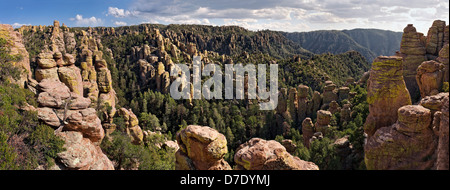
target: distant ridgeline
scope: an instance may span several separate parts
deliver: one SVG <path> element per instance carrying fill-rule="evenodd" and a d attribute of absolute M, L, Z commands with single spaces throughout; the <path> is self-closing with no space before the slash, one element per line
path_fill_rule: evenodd
<path fill-rule="evenodd" d="M 394 55 L 394 52 L 399 50 L 401 40 L 402 36 L 402 32 L 397 32 L 375 29 L 355 29 L 351 30 L 324 30 L 308 32 L 298 32 L 290 33 L 282 32 L 282 34 L 292 41 L 297 43 L 302 47 L 314 53 L 320 54 L 329 52 L 334 54 L 338 54 L 353 50 L 361 53 L 365 57 L 368 62 L 370 62 L 378 56 L 383 55 Z"/>

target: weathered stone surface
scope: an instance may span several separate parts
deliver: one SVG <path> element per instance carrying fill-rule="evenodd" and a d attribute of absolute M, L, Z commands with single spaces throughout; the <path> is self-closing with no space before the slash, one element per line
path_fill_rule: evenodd
<path fill-rule="evenodd" d="M 449 82 L 449 45 L 447 42 L 447 44 L 443 46 L 439 53 L 439 57 L 436 60 L 441 63 L 444 64 L 444 71 L 445 69 L 444 76 L 444 82 Z"/>
<path fill-rule="evenodd" d="M 97 72 L 97 80 L 98 88 L 101 93 L 109 93 L 112 88 L 112 82 L 111 75 L 110 71 L 106 68 L 100 68 Z"/>
<path fill-rule="evenodd" d="M 96 146 L 88 139 L 83 137 L 82 133 L 74 131 L 67 131 L 63 132 L 57 133 L 65 142 L 64 147 L 66 150 L 58 154 L 58 161 L 64 165 L 68 169 L 91 170 L 114 170 L 114 167 L 112 163 L 102 151 L 100 147 Z"/>
<path fill-rule="evenodd" d="M 432 119 L 430 110 L 427 109 L 419 105 L 409 105 L 401 107 L 398 111 L 398 121 L 392 125 L 380 128 L 375 133 L 371 138 L 369 138 L 365 146 L 365 161 L 367 169 L 389 170 L 408 169 L 417 169 L 422 170 L 431 168 L 436 160 L 432 158 L 437 145 L 435 139 L 434 134 L 431 128 L 431 123 Z"/>
<path fill-rule="evenodd" d="M 402 38 L 400 50 L 401 54 L 400 54 L 403 58 L 403 74 L 405 83 L 408 90 L 413 101 L 419 99 L 419 88 L 415 78 L 417 73 L 416 71 L 419 66 L 422 62 L 426 61 L 426 53 L 425 44 L 421 42 L 420 36 L 417 32 L 415 27 L 411 24 L 408 24 L 408 26 L 404 28 L 404 32 Z"/>
<path fill-rule="evenodd" d="M 442 87 L 443 83 L 443 78 L 445 73 L 443 64 L 435 61 L 425 61 L 418 67 L 417 72 L 416 79 L 419 86 L 421 97 L 423 98 L 427 96 L 434 95 L 438 94 Z"/>
<path fill-rule="evenodd" d="M 326 134 L 329 127 L 330 127 L 330 123 L 332 115 L 331 112 L 323 110 L 319 110 L 317 113 L 317 120 L 315 124 L 315 132 L 321 132 L 325 135 Z"/>
<path fill-rule="evenodd" d="M 37 85 L 37 89 L 41 92 L 38 95 L 37 101 L 41 107 L 47 107 L 56 108 L 60 109 L 65 107 L 66 102 L 71 96 L 69 88 L 62 83 L 58 81 L 50 80 L 47 79 L 42 81 Z"/>
<path fill-rule="evenodd" d="M 258 138 L 254 138 L 243 144 L 237 149 L 234 159 L 237 165 L 238 169 L 253 170 L 319 170 L 318 166 L 311 162 L 307 162 L 300 159 L 289 154 L 283 146 L 279 143 L 273 140 L 268 141 Z"/>
<path fill-rule="evenodd" d="M 436 169 L 439 170 L 449 170 L 449 99 L 448 94 L 447 92 L 447 96 L 443 99 L 442 104 L 440 123 L 439 134 L 439 139 L 438 143 L 437 154 Z"/>
<path fill-rule="evenodd" d="M 14 30 L 12 26 L 7 24 L 0 24 L 0 37 L 6 39 L 9 46 L 10 50 L 9 54 L 14 56 L 15 55 L 19 55 L 23 58 L 20 61 L 16 62 L 12 62 L 13 65 L 20 68 L 24 72 L 20 74 L 20 78 L 16 81 L 17 80 L 11 80 L 11 81 L 16 83 L 17 84 L 23 89 L 28 78 L 31 78 L 32 75 L 30 67 L 30 62 L 29 55 L 25 47 L 21 33 Z"/>
<path fill-rule="evenodd" d="M 96 110 L 92 108 L 89 108 L 81 110 L 69 110 L 67 114 L 67 120 L 66 118 L 67 125 L 66 123 L 63 130 L 77 131 L 82 133 L 84 137 L 89 139 L 91 142 L 95 143 L 100 144 L 104 136 L 104 131 L 101 124 L 100 120 L 96 114 Z"/>
<path fill-rule="evenodd" d="M 141 144 L 143 141 L 144 135 L 142 130 L 139 126 L 139 121 L 137 117 L 132 111 L 131 109 L 121 108 L 118 111 L 118 115 L 123 117 L 127 128 L 126 130 L 127 134 L 131 137 L 133 145 L 134 144 Z"/>
<path fill-rule="evenodd" d="M 439 51 L 442 47 L 444 43 L 444 32 L 446 25 L 445 21 L 437 20 L 435 20 L 432 25 L 429 29 L 427 34 L 426 47 L 426 52 L 429 54 L 434 55 L 438 55 Z"/>
<path fill-rule="evenodd" d="M 403 106 L 412 104 L 411 99 L 403 79 L 402 68 L 402 58 L 394 56 L 390 57 L 381 56 L 376 58 L 372 64 L 372 68 L 370 71 L 370 75 L 367 88 L 368 93 L 367 96 L 367 101 L 369 105 L 369 114 L 364 125 L 364 130 L 370 138 L 375 132 L 379 128 L 391 125 L 397 121 L 397 109 Z"/>
<path fill-rule="evenodd" d="M 315 128 L 313 123 L 311 119 L 312 118 L 307 118 L 303 120 L 302 125 L 303 143 L 307 148 L 309 148 L 310 142 L 310 140 L 313 136 L 315 132 Z"/>
<path fill-rule="evenodd" d="M 69 66 L 63 67 L 60 67 L 58 70 L 58 75 L 60 80 L 73 92 L 81 96 L 83 96 L 83 86 L 81 74 L 79 68 L 73 65 Z"/>
<path fill-rule="evenodd" d="M 212 128 L 193 125 L 189 125 L 184 129 L 177 133 L 177 142 L 180 147 L 176 154 L 176 170 L 187 169 L 207 170 L 218 169 L 224 169 L 229 170 L 231 168 L 227 162 L 223 158 L 228 151 L 227 148 L 227 142 L 225 136 L 221 134 Z"/>
<path fill-rule="evenodd" d="M 35 70 L 35 77 L 37 82 L 40 82 L 45 79 L 50 79 L 59 81 L 58 70 L 58 68 L 56 67 L 48 69 L 43 69 L 39 67 Z"/>
<path fill-rule="evenodd" d="M 42 108 L 37 108 L 38 115 L 38 119 L 42 121 L 46 124 L 55 128 L 57 128 L 61 126 L 60 118 L 57 115 L 53 110 L 52 108 L 44 107 Z"/>

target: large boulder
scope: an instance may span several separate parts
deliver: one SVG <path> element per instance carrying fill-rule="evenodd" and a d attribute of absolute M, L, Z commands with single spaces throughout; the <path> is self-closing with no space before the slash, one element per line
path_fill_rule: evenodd
<path fill-rule="evenodd" d="M 82 133 L 84 137 L 89 139 L 92 143 L 100 144 L 105 135 L 102 127 L 101 122 L 96 113 L 96 109 L 91 108 L 80 110 L 69 110 L 67 114 L 66 124 L 64 126 L 64 130 L 77 131 Z"/>
<path fill-rule="evenodd" d="M 65 142 L 64 147 L 65 151 L 58 153 L 58 161 L 63 165 L 63 169 L 67 169 L 90 170 L 114 170 L 114 167 L 112 163 L 108 158 L 102 151 L 99 146 L 94 145 L 89 139 L 83 138 L 83 134 L 79 132 L 73 131 L 66 131 L 57 133 L 57 136 L 61 137 Z"/>
<path fill-rule="evenodd" d="M 58 74 L 61 81 L 62 82 L 73 92 L 81 96 L 83 96 L 83 86 L 81 73 L 79 68 L 73 65 L 69 66 L 60 67 L 58 70 Z"/>
<path fill-rule="evenodd" d="M 179 170 L 229 170 L 231 169 L 230 165 L 222 158 L 228 153 L 227 146 L 227 142 L 225 136 L 217 131 L 209 127 L 204 126 L 190 125 L 184 129 L 177 133 L 177 142 L 179 145 L 179 149 L 176 154 L 176 169 Z"/>
<path fill-rule="evenodd" d="M 302 160 L 297 157 L 293 156 L 286 151 L 285 147 L 276 141 L 272 140 L 268 141 L 258 138 L 254 138 L 241 145 L 237 150 L 235 154 L 234 159 L 237 165 L 237 169 L 254 170 L 319 170 L 318 166 L 311 162 L 307 162 Z"/>
<path fill-rule="evenodd" d="M 417 83 L 419 86 L 421 97 L 423 98 L 427 96 L 434 95 L 438 94 L 442 87 L 443 83 L 443 78 L 445 73 L 443 64 L 432 60 L 433 61 L 426 61 L 421 64 L 418 68 L 416 77 Z"/>
<path fill-rule="evenodd" d="M 397 118 L 397 110 L 403 106 L 412 104 L 410 95 L 403 79 L 403 75 L 402 58 L 394 56 L 389 57 L 381 56 L 375 59 L 372 64 L 372 70 L 371 68 L 367 88 L 367 101 L 369 105 L 369 114 L 364 125 L 364 131 L 368 134 L 369 138 L 374 134 L 376 130 L 382 127 L 389 126 L 396 122 Z"/>

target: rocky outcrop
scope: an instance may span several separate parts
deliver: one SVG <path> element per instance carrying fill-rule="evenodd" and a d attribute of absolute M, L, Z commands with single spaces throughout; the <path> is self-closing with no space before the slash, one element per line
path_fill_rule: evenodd
<path fill-rule="evenodd" d="M 229 170 L 232 168 L 230 166 L 223 158 L 228 151 L 227 146 L 227 142 L 225 136 L 213 129 L 205 126 L 189 125 L 184 129 L 177 133 L 177 141 L 179 148 L 175 155 L 176 159 L 175 170 Z"/>
<path fill-rule="evenodd" d="M 102 127 L 101 122 L 96 113 L 96 109 L 88 108 L 91 103 L 89 98 L 85 98 L 76 93 L 72 92 L 66 85 L 59 81 L 51 79 L 44 79 L 37 85 L 38 95 L 37 101 L 39 105 L 37 109 L 38 113 L 38 119 L 42 121 L 46 124 L 55 128 L 55 134 L 62 137 L 65 142 L 64 147 L 66 150 L 58 154 L 58 160 L 63 169 L 91 169 L 95 170 L 104 169 L 114 169 L 110 160 L 104 155 L 99 146 L 104 136 L 104 130 Z"/>
<path fill-rule="evenodd" d="M 307 119 L 303 120 L 302 125 L 303 145 L 304 143 L 305 147 L 309 148 L 310 142 L 310 140 L 313 136 L 315 132 L 315 128 L 313 123 L 311 119 L 312 118 L 305 118 Z"/>
<path fill-rule="evenodd" d="M 24 88 L 26 83 L 28 80 L 32 75 L 30 67 L 29 55 L 24 45 L 22 36 L 19 32 L 15 31 L 11 25 L 4 24 L 0 24 L 0 37 L 6 40 L 8 44 L 6 44 L 9 49 L 9 54 L 13 56 L 19 55 L 21 58 L 20 60 L 16 62 L 12 62 L 13 66 L 19 67 L 21 71 L 24 71 L 20 74 L 20 78 L 16 81 L 17 80 L 10 80 L 17 84 L 22 88 Z"/>
<path fill-rule="evenodd" d="M 112 163 L 102 151 L 99 146 L 94 145 L 89 139 L 83 137 L 82 133 L 73 131 L 65 131 L 55 134 L 60 137 L 65 141 L 65 146 L 64 144 L 65 151 L 58 153 L 58 160 L 60 163 L 61 169 L 65 169 L 90 170 L 114 170 L 114 167 Z"/>
<path fill-rule="evenodd" d="M 394 124 L 383 127 L 377 130 L 373 136 L 367 140 L 365 147 L 365 161 L 368 169 L 394 170 L 401 169 L 417 169 L 421 170 L 428 169 L 448 169 L 448 93 L 441 93 L 436 95 L 427 97 L 421 100 L 419 105 L 409 105 L 401 107 L 398 111 L 398 119 Z"/>
<path fill-rule="evenodd" d="M 434 95 L 438 94 L 442 87 L 443 83 L 443 78 L 445 73 L 443 64 L 435 61 L 425 61 L 419 67 L 418 66 L 416 79 L 419 86 L 420 92 L 421 97 L 423 98 L 427 96 Z"/>
<path fill-rule="evenodd" d="M 293 156 L 287 152 L 284 146 L 277 142 L 272 140 L 268 141 L 258 138 L 254 138 L 241 145 L 236 151 L 234 158 L 235 163 L 237 164 L 236 169 L 245 170 L 319 170 L 318 166 L 311 162 L 307 162 L 302 160 L 297 157 Z"/>
<path fill-rule="evenodd" d="M 449 45 L 447 42 L 447 44 L 443 46 L 439 53 L 439 57 L 436 60 L 444 65 L 444 77 L 443 81 L 445 82 L 449 82 Z M 448 26 L 447 27 L 448 29 Z"/>
<path fill-rule="evenodd" d="M 389 57 L 381 56 L 376 58 L 372 64 L 372 68 L 370 71 L 370 76 L 368 80 L 367 91 L 367 101 L 369 105 L 369 114 L 364 125 L 364 130 L 370 138 L 379 128 L 391 125 L 397 121 L 397 110 L 403 106 L 412 104 L 408 90 L 403 79 L 403 75 L 402 58 L 394 56 Z"/>
<path fill-rule="evenodd" d="M 320 132 L 324 135 L 326 135 L 328 130 L 331 126 L 329 125 L 331 121 L 332 114 L 330 111 L 320 110 L 317 113 L 317 119 L 315 125 L 314 123 L 315 132 Z"/>
<path fill-rule="evenodd" d="M 403 57 L 404 75 L 405 81 L 413 102 L 417 102 L 420 98 L 418 81 L 414 80 L 414 76 L 418 74 L 417 71 L 418 67 L 425 61 L 435 60 L 444 64 L 445 72 L 444 77 L 444 81 L 448 81 L 448 24 L 447 27 L 445 21 L 435 20 L 428 31 L 427 36 L 417 32 L 414 26 L 410 23 L 404 30 L 400 51 L 397 55 Z"/>
<path fill-rule="evenodd" d="M 426 53 L 435 56 L 437 56 L 439 52 L 442 48 L 444 44 L 444 32 L 446 25 L 445 21 L 439 20 L 435 20 L 432 25 L 429 29 L 427 34 L 426 43 Z"/>
<path fill-rule="evenodd" d="M 378 129 L 371 139 L 369 138 L 365 147 L 365 160 L 367 169 L 380 169 L 382 170 L 391 169 L 395 170 L 400 169 L 418 169 L 422 170 L 433 167 L 434 162 L 431 156 L 436 148 L 436 143 L 433 138 L 433 132 L 430 127 L 432 120 L 430 110 L 418 105 L 410 105 L 399 108 L 398 112 L 398 121 L 390 126 Z"/>
<path fill-rule="evenodd" d="M 131 137 L 132 141 L 132 143 L 137 145 L 142 143 L 143 141 L 144 135 L 142 130 L 139 125 L 139 121 L 137 117 L 132 111 L 131 109 L 120 108 L 118 112 L 118 115 L 123 117 L 126 125 L 126 130 L 127 134 Z"/>
<path fill-rule="evenodd" d="M 402 38 L 399 56 L 403 57 L 403 76 L 408 90 L 413 100 L 417 100 L 419 97 L 419 88 L 416 81 L 415 77 L 417 73 L 417 69 L 422 62 L 426 61 L 426 51 L 425 44 L 421 40 L 421 35 L 417 32 L 415 27 L 411 24 L 408 24 L 408 26 L 404 28 L 404 32 Z"/>

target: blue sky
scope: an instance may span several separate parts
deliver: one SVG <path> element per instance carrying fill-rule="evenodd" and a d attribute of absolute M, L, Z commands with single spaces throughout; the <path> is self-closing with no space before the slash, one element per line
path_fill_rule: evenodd
<path fill-rule="evenodd" d="M 433 20 L 440 19 L 449 23 L 449 0 L 315 0 L 132 0 L 126 1 L 120 0 L 6 0 L 0 0 L 0 23 L 10 24 L 16 27 L 23 25 L 51 25 L 55 19 L 71 27 L 80 26 L 111 26 L 134 25 L 145 23 L 176 24 L 236 25 L 252 30 L 258 30 L 267 29 L 292 32 L 297 31 L 329 30 L 333 29 L 337 30 L 359 28 L 376 28 L 397 31 L 401 31 L 407 24 L 412 23 L 421 32 L 426 33 Z"/>

